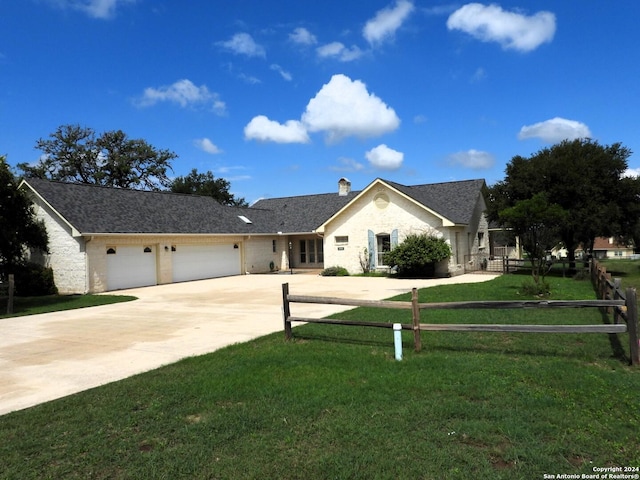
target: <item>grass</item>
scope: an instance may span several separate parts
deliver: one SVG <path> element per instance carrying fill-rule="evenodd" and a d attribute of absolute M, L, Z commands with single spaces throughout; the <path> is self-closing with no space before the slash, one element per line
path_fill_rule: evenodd
<path fill-rule="evenodd" d="M 586 334 L 549 335 L 442 332 L 423 333 L 421 354 L 411 351 L 411 333 L 404 333 L 404 361 L 395 362 L 391 330 L 307 324 L 294 329 L 294 340 L 287 343 L 279 333 L 196 357 L 109 385 L 0 417 L 0 478 L 66 478 L 325 479 L 329 478 L 380 479 L 535 479 L 547 474 L 588 474 L 595 467 L 640 465 L 638 392 L 640 388 L 640 370 L 629 368 L 620 349 L 627 337 Z M 428 322 L 601 323 L 603 319 L 597 309 L 564 310 L 430 311 Z M 481 284 L 441 286 L 420 291 L 420 301 L 523 298 L 519 291 L 524 277 L 512 275 Z M 552 298 L 594 298 L 589 282 L 551 277 Z M 410 311 L 357 309 L 335 316 L 404 323 Z"/>
<path fill-rule="evenodd" d="M 7 297 L 0 297 L 0 319 L 4 318 L 45 313 L 104 305 L 135 300 L 135 296 L 115 295 L 96 295 L 88 294 L 86 295 L 55 295 L 32 297 L 14 297 L 14 313 L 10 315 L 6 314 Z"/>
<path fill-rule="evenodd" d="M 622 282 L 622 288 L 633 287 L 640 291 L 640 260 L 607 259 L 605 260 L 599 260 L 599 262 L 607 268 L 607 272 L 612 274 L 612 277 L 620 277 Z"/>

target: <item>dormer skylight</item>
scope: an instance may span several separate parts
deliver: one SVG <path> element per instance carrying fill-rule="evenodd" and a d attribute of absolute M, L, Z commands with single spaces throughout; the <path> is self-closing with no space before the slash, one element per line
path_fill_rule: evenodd
<path fill-rule="evenodd" d="M 247 224 L 252 224 L 252 221 L 250 219 L 243 215 L 240 215 L 237 217 Z"/>

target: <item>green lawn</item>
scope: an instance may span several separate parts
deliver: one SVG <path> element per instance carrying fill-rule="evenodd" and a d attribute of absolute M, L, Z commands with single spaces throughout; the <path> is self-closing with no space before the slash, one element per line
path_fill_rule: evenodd
<path fill-rule="evenodd" d="M 0 319 L 10 317 L 29 315 L 96 306 L 129 301 L 136 300 L 135 296 L 115 295 L 95 295 L 89 294 L 85 295 L 54 295 L 34 297 L 14 297 L 14 307 L 12 315 L 6 315 L 8 298 L 0 296 Z"/>
<path fill-rule="evenodd" d="M 640 260 L 607 259 L 598 261 L 607 268 L 607 272 L 612 274 L 612 277 L 621 277 L 623 289 L 629 287 L 633 287 L 640 291 Z"/>
<path fill-rule="evenodd" d="M 626 366 L 626 335 L 530 334 L 423 332 L 421 354 L 413 353 L 411 332 L 404 332 L 404 360 L 394 361 L 393 333 L 386 329 L 316 325 L 294 327 L 294 341 L 285 342 L 279 333 L 196 357 L 109 385 L 0 417 L 0 478 L 41 479 L 77 478 L 116 479 L 160 478 L 233 479 L 542 479 L 545 474 L 592 474 L 593 467 L 640 466 L 640 407 L 640 370 Z M 422 322 L 601 323 L 603 318 L 597 309 L 572 310 L 430 311 Z M 510 275 L 482 284 L 444 286 L 420 291 L 420 301 L 519 299 L 522 276 Z M 589 282 L 550 277 L 554 298 L 595 298 Z M 405 322 L 410 311 L 357 309 L 336 317 Z"/>

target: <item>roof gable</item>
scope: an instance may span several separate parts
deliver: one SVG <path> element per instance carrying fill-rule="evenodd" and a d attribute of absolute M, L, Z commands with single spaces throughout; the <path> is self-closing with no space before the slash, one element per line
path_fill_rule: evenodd
<path fill-rule="evenodd" d="M 470 223 L 475 211 L 478 202 L 482 197 L 482 189 L 486 183 L 481 179 L 412 186 L 408 186 L 378 178 L 360 192 L 347 204 L 324 221 L 319 230 L 323 230 L 328 223 L 341 214 L 358 198 L 380 185 L 384 185 L 399 194 L 418 205 L 432 214 L 442 219 L 444 226 L 465 225 Z"/>

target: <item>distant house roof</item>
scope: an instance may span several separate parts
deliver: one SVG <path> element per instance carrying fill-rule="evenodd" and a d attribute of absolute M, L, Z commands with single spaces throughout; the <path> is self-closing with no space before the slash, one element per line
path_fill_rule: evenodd
<path fill-rule="evenodd" d="M 593 246 L 593 250 L 608 250 L 633 249 L 633 245 L 627 244 L 623 242 L 619 239 L 611 237 L 596 237 Z"/>
<path fill-rule="evenodd" d="M 264 199 L 257 202 L 251 207 L 234 207 L 221 205 L 211 197 L 113 188 L 82 184 L 55 182 L 38 179 L 26 179 L 23 183 L 63 218 L 79 234 L 248 234 L 305 233 L 314 231 L 357 197 L 363 191 L 353 191 L 343 195 L 332 193 Z M 406 186 L 393 182 L 377 179 L 456 224 L 469 224 L 484 183 L 482 179 L 412 186 Z"/>

